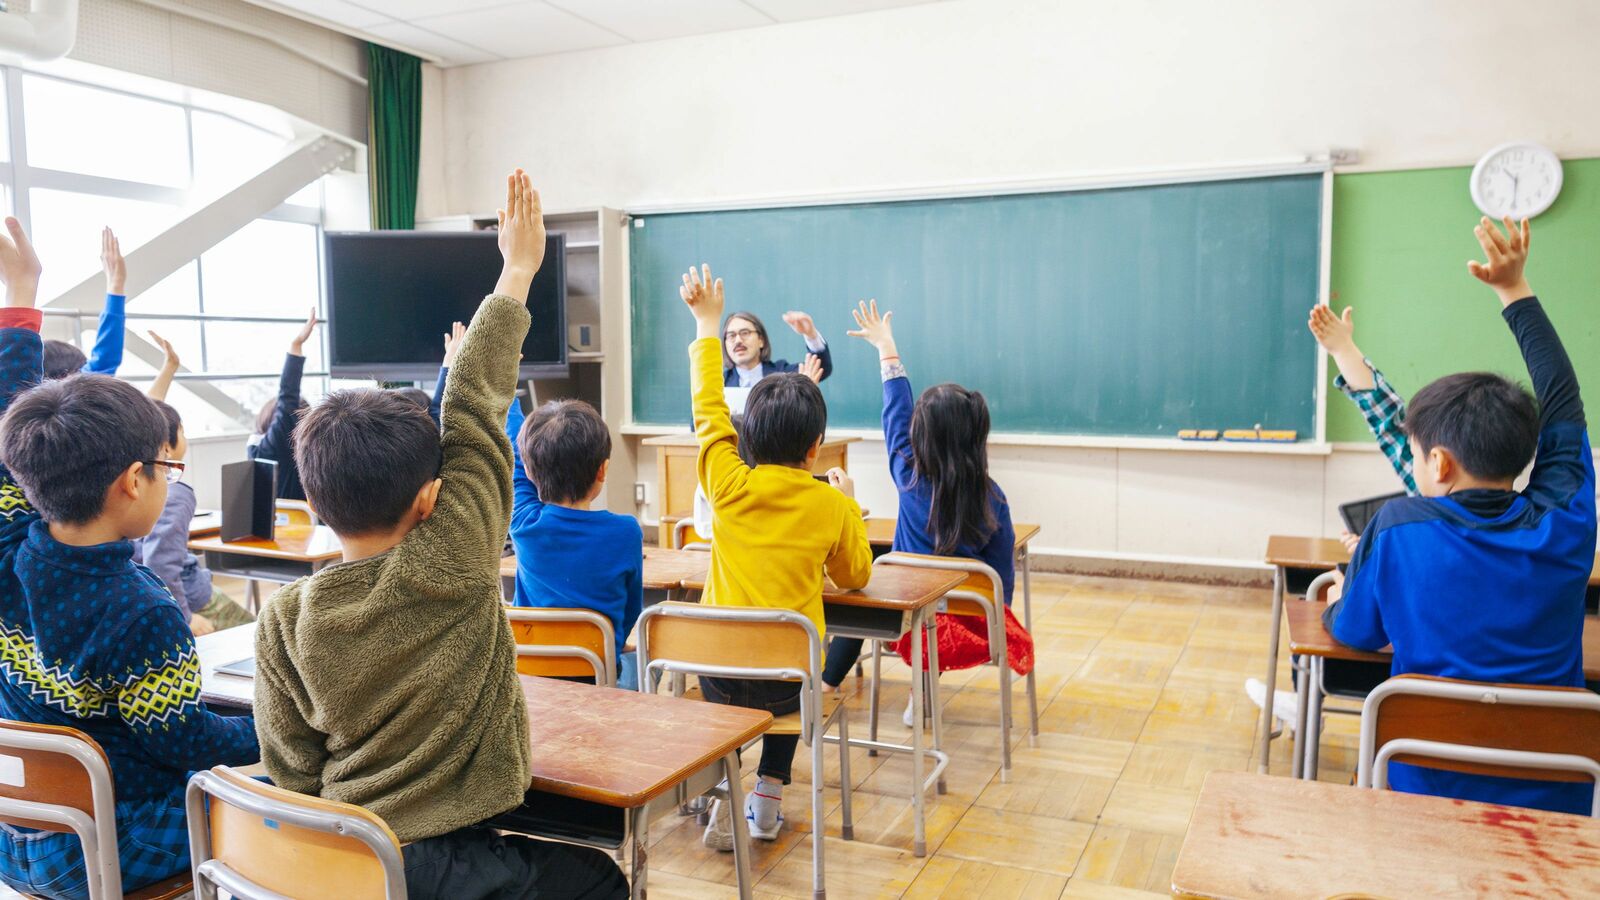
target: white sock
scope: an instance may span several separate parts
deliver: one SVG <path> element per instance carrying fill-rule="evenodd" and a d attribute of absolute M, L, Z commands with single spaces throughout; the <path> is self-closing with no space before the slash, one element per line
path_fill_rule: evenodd
<path fill-rule="evenodd" d="M 762 831 L 769 831 L 777 826 L 781 804 L 783 785 L 781 781 L 770 779 L 765 776 L 759 776 L 757 782 L 747 798 L 746 811 Z"/>

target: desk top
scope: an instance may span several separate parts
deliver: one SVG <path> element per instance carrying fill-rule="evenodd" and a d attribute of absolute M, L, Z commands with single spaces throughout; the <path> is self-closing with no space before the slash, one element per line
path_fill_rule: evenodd
<path fill-rule="evenodd" d="M 692 581 L 703 584 L 706 578 L 710 562 L 710 553 L 706 551 L 663 548 L 646 548 L 644 554 L 643 577 L 644 586 L 648 589 L 676 590 L 686 581 Z"/>
<path fill-rule="evenodd" d="M 874 517 L 865 520 L 867 535 L 870 543 L 876 546 L 885 547 L 892 546 L 897 519 L 892 517 L 888 518 Z M 1040 532 L 1041 526 L 1035 524 L 1019 523 L 1014 522 L 1013 527 L 1015 534 L 1015 548 L 1019 551 Z"/>
<path fill-rule="evenodd" d="M 1600 896 L 1600 819 L 1239 772 L 1212 772 L 1203 785 L 1171 879 L 1173 896 L 1199 898 L 1322 898 L 1351 895 L 1393 898 L 1430 896 L 1505 897 Z"/>
<path fill-rule="evenodd" d="M 191 521 L 190 528 L 190 538 L 194 539 L 199 537 L 214 535 L 220 532 L 221 524 L 221 515 L 219 510 L 205 510 L 196 512 Z"/>
<path fill-rule="evenodd" d="M 692 432 L 684 432 L 679 434 L 657 436 L 644 439 L 641 444 L 645 446 L 698 448 L 698 437 Z M 861 437 L 847 436 L 825 436 L 821 446 L 825 448 L 832 448 L 860 441 Z"/>
<path fill-rule="evenodd" d="M 1339 642 L 1330 634 L 1321 621 L 1321 616 L 1326 607 L 1322 602 L 1290 601 L 1285 603 L 1285 616 L 1289 625 L 1289 647 L 1292 654 L 1326 657 L 1331 659 L 1378 662 L 1388 663 L 1393 651 L 1387 650 L 1376 653 L 1357 650 Z M 1582 641 L 1584 678 L 1593 681 L 1600 680 L 1600 616 L 1585 616 Z"/>
<path fill-rule="evenodd" d="M 843 591 L 825 579 L 823 601 L 828 604 L 908 611 L 913 611 L 936 602 L 965 581 L 965 573 L 897 566 L 873 566 L 870 583 L 859 591 Z M 685 577 L 680 587 L 690 590 L 703 590 L 707 574 L 703 568 L 695 577 Z M 646 558 L 646 584 L 650 582 L 651 559 Z M 677 551 L 692 554 L 698 551 Z"/>
<path fill-rule="evenodd" d="M 1269 537 L 1265 558 L 1266 564 L 1288 568 L 1329 570 L 1349 561 L 1349 554 L 1337 539 L 1316 538 L 1274 535 Z M 1596 553 L 1588 583 L 1592 587 L 1600 587 L 1600 553 Z"/>
<path fill-rule="evenodd" d="M 773 720 L 769 712 L 554 680 L 519 675 L 527 705 L 533 752 L 533 789 L 625 809 L 641 806 L 767 730 Z"/>
<path fill-rule="evenodd" d="M 196 637 L 195 641 L 198 653 L 202 686 L 200 698 L 202 702 L 247 709 L 253 707 L 253 679 L 239 676 L 218 674 L 214 671 L 217 667 L 254 656 L 255 622 Z"/>
<path fill-rule="evenodd" d="M 280 525 L 275 528 L 275 539 L 271 541 L 254 540 L 226 542 L 218 535 L 193 539 L 189 543 L 189 549 L 194 552 L 220 552 L 305 563 L 318 563 L 342 559 L 342 548 L 336 535 L 326 526 L 292 525 Z"/>

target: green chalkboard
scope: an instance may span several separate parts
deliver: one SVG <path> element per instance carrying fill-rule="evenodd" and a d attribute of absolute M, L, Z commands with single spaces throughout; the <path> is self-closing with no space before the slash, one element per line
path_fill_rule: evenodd
<path fill-rule="evenodd" d="M 1334 240 L 1331 283 L 1334 309 L 1354 305 L 1355 339 L 1362 350 L 1407 399 L 1435 377 L 1468 370 L 1493 370 L 1527 383 L 1527 373 L 1516 344 L 1502 320 L 1496 296 L 1469 275 L 1466 261 L 1483 256 L 1471 230 L 1480 217 L 1469 196 L 1470 167 L 1339 175 L 1335 180 Z M 1558 202 L 1531 223 L 1533 237 L 1526 275 L 1551 317 L 1573 361 L 1581 385 L 1591 404 L 1600 394 L 1600 316 L 1596 312 L 1600 278 L 1600 159 L 1564 160 L 1564 183 Z M 1332 441 L 1371 441 L 1358 407 L 1335 392 L 1329 395 L 1328 434 Z"/>
<path fill-rule="evenodd" d="M 1316 403 L 1316 355 L 1304 319 L 1318 297 L 1322 175 L 1314 174 L 1072 192 L 634 216 L 630 233 L 633 415 L 635 423 L 679 425 L 688 422 L 687 353 L 694 326 L 676 291 L 688 266 L 704 262 L 726 283 L 728 311 L 748 309 L 765 319 L 777 358 L 802 359 L 804 343 L 780 322 L 785 309 L 810 311 L 834 351 L 835 373 L 823 386 L 832 426 L 871 428 L 879 423 L 881 392 L 875 350 L 846 334 L 854 301 L 871 297 L 893 312 L 897 340 L 915 387 L 954 380 L 987 395 L 996 432 L 1174 437 L 1179 429 L 1265 426 L 1313 437 Z"/>

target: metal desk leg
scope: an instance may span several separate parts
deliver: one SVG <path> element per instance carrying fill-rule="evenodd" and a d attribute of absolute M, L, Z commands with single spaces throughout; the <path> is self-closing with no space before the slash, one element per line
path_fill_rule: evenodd
<path fill-rule="evenodd" d="M 1318 776 L 1323 698 L 1322 687 L 1325 661 L 1324 657 L 1313 657 L 1311 661 L 1310 692 L 1310 709 L 1306 712 L 1307 721 L 1305 727 L 1305 761 L 1303 775 L 1307 780 L 1316 781 Z"/>
<path fill-rule="evenodd" d="M 1029 746 L 1038 747 L 1039 726 L 1036 682 L 1037 664 L 1026 676 L 1026 686 L 1030 717 Z M 1031 567 L 1029 549 L 1024 545 L 1020 551 L 1023 579 L 1024 625 L 1031 638 L 1033 632 L 1031 617 Z M 1003 665 L 1009 665 L 1008 659 Z"/>
<path fill-rule="evenodd" d="M 927 695 L 931 714 L 933 750 L 937 753 L 942 751 L 942 715 L 939 684 L 939 663 L 937 629 L 937 614 L 927 616 L 926 640 L 928 659 Z M 947 783 L 942 770 L 936 782 L 936 793 L 942 795 L 947 794 Z M 919 728 L 921 724 L 920 718 L 918 724 Z"/>
<path fill-rule="evenodd" d="M 912 776 L 911 780 L 914 814 L 914 855 L 919 858 L 926 857 L 924 757 L 923 752 L 923 731 L 920 720 L 920 713 L 923 707 L 923 638 L 926 627 L 928 606 L 916 612 L 917 620 L 911 626 L 911 708 L 914 712 L 911 732 L 912 742 Z"/>
<path fill-rule="evenodd" d="M 649 819 L 649 803 L 629 810 L 629 830 L 632 844 L 630 882 L 632 900 L 644 900 L 647 896 L 648 865 L 647 834 Z"/>
<path fill-rule="evenodd" d="M 873 658 L 872 663 L 872 677 L 869 696 L 869 709 L 868 740 L 874 742 L 878 741 L 879 715 L 879 697 L 881 690 L 882 641 L 871 640 Z M 868 748 L 868 757 L 877 757 L 878 751 L 874 748 Z"/>
<path fill-rule="evenodd" d="M 1258 772 L 1265 775 L 1269 772 L 1276 678 L 1282 621 L 1286 574 L 1282 565 L 1275 568 L 1267 669 L 1265 681 L 1266 694 L 1261 717 L 1260 735 L 1261 753 L 1258 766 Z"/>
<path fill-rule="evenodd" d="M 1297 779 L 1303 777 L 1304 765 L 1304 752 L 1307 736 L 1307 721 L 1310 704 L 1311 676 L 1310 668 L 1312 657 L 1302 657 L 1303 663 L 1293 667 L 1300 672 L 1296 691 L 1298 704 L 1296 713 L 1295 734 L 1292 750 L 1291 777 Z"/>
<path fill-rule="evenodd" d="M 748 900 L 752 897 L 751 854 L 747 824 L 743 814 L 744 803 L 742 792 L 741 773 L 737 751 L 725 755 L 723 762 L 724 775 L 728 786 L 728 797 L 727 801 L 733 823 L 734 851 L 736 874 L 740 900 Z"/>

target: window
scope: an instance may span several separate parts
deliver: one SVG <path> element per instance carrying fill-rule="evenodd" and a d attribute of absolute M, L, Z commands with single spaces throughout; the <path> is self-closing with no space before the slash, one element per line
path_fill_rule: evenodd
<path fill-rule="evenodd" d="M 295 137 L 279 123 L 257 122 L 193 105 L 129 93 L 59 77 L 0 67 L 0 205 L 17 214 L 34 240 L 45 270 L 39 291 L 54 334 L 74 335 L 87 354 L 97 333 L 97 317 L 50 309 L 49 301 L 87 282 L 94 294 L 101 290 L 100 229 L 110 225 L 128 255 L 199 208 L 247 181 L 291 152 Z M 311 308 L 322 309 L 320 255 L 324 189 L 318 178 L 269 213 L 228 236 L 151 287 L 128 298 L 130 341 L 152 330 L 173 343 L 187 371 L 174 385 L 167 399 L 182 412 L 189 435 L 239 430 L 261 404 L 275 396 L 286 347 Z M 308 343 L 304 393 L 314 398 L 329 389 L 322 331 Z M 119 374 L 143 386 L 153 378 L 157 367 L 130 348 Z M 212 403 L 218 393 L 239 403 L 246 415 L 234 419 Z"/>

